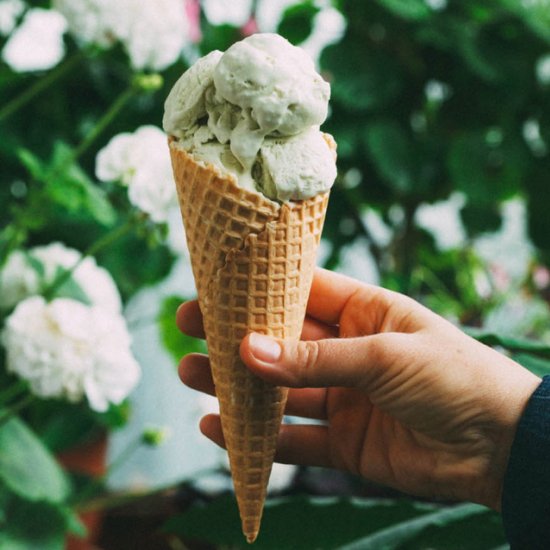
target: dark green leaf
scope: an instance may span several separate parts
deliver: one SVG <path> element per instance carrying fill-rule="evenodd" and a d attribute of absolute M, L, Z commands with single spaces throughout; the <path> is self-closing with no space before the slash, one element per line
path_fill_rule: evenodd
<path fill-rule="evenodd" d="M 86 403 L 71 403 L 58 399 L 43 400 L 34 403 L 27 415 L 29 423 L 40 439 L 52 452 L 57 453 L 76 446 L 93 437 L 98 431 L 102 415 L 93 412 Z"/>
<path fill-rule="evenodd" d="M 472 202 L 477 203 L 493 204 L 497 201 L 509 198 L 517 189 L 524 176 L 524 164 L 525 158 L 522 150 L 515 142 L 505 137 L 500 137 L 500 130 L 490 130 L 466 133 L 454 139 L 451 145 L 447 161 L 450 175 L 454 186 L 465 193 Z"/>
<path fill-rule="evenodd" d="M 413 188 L 414 182 L 414 159 L 413 150 L 405 132 L 395 121 L 387 120 L 369 123 L 366 127 L 364 133 L 367 149 L 367 153 L 376 167 L 379 174 L 393 190 L 399 193 L 405 193 Z"/>
<path fill-rule="evenodd" d="M 505 542 L 505 536 L 500 515 L 485 508 L 480 513 L 461 518 L 454 518 L 450 521 L 428 526 L 408 543 L 398 545 L 399 550 L 423 550 L 427 549 L 436 550 L 494 550 Z"/>
<path fill-rule="evenodd" d="M 47 192 L 54 201 L 71 212 L 82 210 L 90 215 L 98 222 L 103 225 L 112 225 L 116 219 L 116 213 L 104 193 L 88 176 L 73 159 L 73 150 L 62 142 L 56 142 L 47 180 Z"/>
<path fill-rule="evenodd" d="M 12 418 L 0 427 L 0 478 L 10 490 L 26 499 L 34 501 L 43 500 L 51 502 L 61 502 L 67 497 L 69 490 L 69 485 L 62 470 L 48 450 L 30 429 L 18 418 Z"/>
<path fill-rule="evenodd" d="M 0 550 L 62 550 L 65 546 L 65 537 L 69 528 L 70 518 L 73 514 L 64 509 L 45 502 L 29 502 L 8 493 L 1 503 L 4 519 L 0 518 Z"/>
<path fill-rule="evenodd" d="M 403 544 L 414 540 L 429 527 L 436 526 L 443 527 L 451 524 L 456 521 L 476 515 L 487 514 L 487 508 L 474 504 L 465 504 L 454 507 L 438 510 L 424 515 L 420 517 L 401 522 L 363 538 L 355 541 L 348 545 L 342 546 L 340 550 L 393 550 L 402 547 Z M 411 548 L 422 548 L 422 546 L 411 546 Z"/>
<path fill-rule="evenodd" d="M 312 1 L 304 2 L 289 6 L 284 12 L 280 23 L 278 27 L 277 32 L 289 40 L 292 44 L 299 44 L 306 40 L 311 33 L 313 25 L 313 20 L 315 16 L 319 11 Z"/>
<path fill-rule="evenodd" d="M 41 160 L 29 150 L 21 148 L 17 152 L 19 158 L 22 163 L 28 171 L 31 176 L 40 182 L 44 175 L 46 168 Z"/>
<path fill-rule="evenodd" d="M 495 202 L 467 202 L 462 208 L 460 212 L 460 216 L 464 225 L 467 230 L 469 235 L 476 235 L 485 232 L 497 231 L 501 227 L 502 219 L 500 211 L 499 204 Z"/>
<path fill-rule="evenodd" d="M 110 272 L 116 282 L 124 300 L 146 286 L 159 281 L 168 275 L 175 258 L 165 246 L 158 246 L 150 247 L 137 233 L 129 234 L 114 242 L 97 256 L 99 263 Z"/>
<path fill-rule="evenodd" d="M 550 43 L 550 11 L 548 3 L 544 0 L 538 1 L 530 1 L 530 2 L 514 0 L 503 0 L 503 4 L 507 6 L 510 10 L 514 12 L 536 33 L 548 43 Z"/>
<path fill-rule="evenodd" d="M 447 51 L 460 57 L 460 64 L 464 64 L 471 72 L 485 81 L 490 82 L 497 81 L 501 76 L 497 66 L 488 60 L 479 46 L 479 26 L 475 23 L 449 14 L 447 18 L 439 18 L 428 25 L 421 27 L 417 33 L 417 38 L 420 42 L 430 44 L 443 51 Z"/>
<path fill-rule="evenodd" d="M 332 100 L 339 103 L 348 110 L 354 112 L 368 111 L 388 105 L 397 97 L 402 87 L 401 72 L 394 58 L 381 51 L 372 49 L 366 42 L 350 37 L 346 37 L 343 42 L 327 47 L 321 55 L 321 65 L 326 72 L 331 83 L 332 95 Z"/>
<path fill-rule="evenodd" d="M 314 550 L 341 548 L 344 545 L 360 537 L 416 517 L 428 514 L 434 510 L 435 506 L 407 501 L 362 500 L 356 499 L 292 497 L 267 501 L 262 521 L 262 528 L 254 547 L 260 550 Z M 231 497 L 219 498 L 205 506 L 194 506 L 184 513 L 171 519 L 165 526 L 165 531 L 176 534 L 182 537 L 235 548 L 248 548 L 241 531 L 240 521 L 235 500 Z M 211 528 L 215 523 L 216 529 Z"/>
<path fill-rule="evenodd" d="M 430 16 L 432 12 L 424 0 L 377 0 L 379 4 L 383 5 L 387 9 L 403 19 L 416 20 L 421 20 Z"/>
<path fill-rule="evenodd" d="M 176 309 L 187 299 L 177 296 L 169 296 L 163 302 L 158 317 L 158 321 L 161 338 L 166 350 L 171 354 L 175 361 L 179 362 L 183 355 L 194 352 L 205 352 L 205 345 L 202 341 L 184 334 L 177 328 L 175 321 Z"/>
<path fill-rule="evenodd" d="M 548 209 L 550 202 L 550 185 L 548 185 L 548 170 L 547 166 L 541 163 L 537 168 L 536 172 L 533 173 L 527 182 L 528 202 L 528 219 L 529 235 L 535 245 L 541 250 L 550 258 L 550 217 Z"/>
<path fill-rule="evenodd" d="M 497 334 L 480 329 L 469 327 L 462 327 L 466 333 L 483 343 L 492 346 L 500 346 L 517 353 L 524 352 L 542 357 L 550 358 L 550 346 L 542 342 L 516 338 L 512 336 Z"/>
<path fill-rule="evenodd" d="M 242 37 L 238 28 L 227 24 L 217 26 L 209 24 L 202 25 L 203 34 L 200 46 L 202 54 L 210 53 L 210 51 L 217 50 L 225 51 L 232 43 L 242 38 Z"/>
<path fill-rule="evenodd" d="M 334 113 L 328 120 L 322 128 L 333 135 L 337 142 L 337 152 L 339 160 L 348 159 L 358 153 L 362 154 L 362 137 L 364 126 L 361 120 L 354 116 L 347 113 L 343 113 L 341 108 L 338 113 Z"/>
<path fill-rule="evenodd" d="M 43 280 L 45 273 L 45 267 L 43 263 L 40 259 L 29 253 L 25 251 L 25 257 L 28 263 L 37 274 L 40 279 Z"/>
<path fill-rule="evenodd" d="M 550 374 L 550 353 L 548 358 L 543 358 L 539 357 L 526 353 L 517 353 L 513 355 L 513 359 L 538 376 L 545 376 Z"/>
<path fill-rule="evenodd" d="M 69 298 L 80 302 L 87 305 L 91 305 L 92 303 L 89 297 L 75 279 L 72 273 L 66 277 L 67 269 L 58 265 L 53 281 L 62 280 L 64 281 L 56 288 L 54 297 L 59 298 Z"/>

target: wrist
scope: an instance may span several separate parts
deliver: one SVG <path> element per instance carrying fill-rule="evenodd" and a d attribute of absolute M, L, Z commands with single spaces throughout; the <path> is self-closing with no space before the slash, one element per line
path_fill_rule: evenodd
<path fill-rule="evenodd" d="M 502 506 L 502 498 L 504 478 L 508 467 L 511 452 L 518 426 L 531 397 L 540 384 L 541 379 L 518 365 L 521 370 L 517 372 L 518 376 L 508 382 L 506 390 L 503 394 L 501 405 L 497 411 L 495 425 L 489 430 L 492 443 L 493 452 L 487 457 L 486 470 L 479 485 L 480 493 L 476 501 L 500 513 Z"/>

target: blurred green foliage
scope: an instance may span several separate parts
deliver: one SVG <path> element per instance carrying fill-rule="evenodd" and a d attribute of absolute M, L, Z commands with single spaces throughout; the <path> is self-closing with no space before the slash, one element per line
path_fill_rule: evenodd
<path fill-rule="evenodd" d="M 332 4 L 344 15 L 347 27 L 342 38 L 322 51 L 320 66 L 332 89 L 331 113 L 324 127 L 337 140 L 339 177 L 332 193 L 324 234 L 330 246 L 326 266 L 339 267 L 344 247 L 364 237 L 379 269 L 382 284 L 413 295 L 439 311 L 466 324 L 479 325 L 490 303 L 479 296 L 474 275 L 485 267 L 468 244 L 462 249 L 439 251 L 433 237 L 414 222 L 421 204 L 436 202 L 459 190 L 467 198 L 460 214 L 469 239 L 501 226 L 500 204 L 514 196 L 524 197 L 528 207 L 529 237 L 535 245 L 538 265 L 550 267 L 550 154 L 550 76 L 537 77 L 536 65 L 550 53 L 550 7 L 545 0 L 526 2 L 518 0 L 368 0 L 333 0 Z M 185 67 L 183 60 L 164 71 L 160 89 L 141 89 L 120 46 L 107 51 L 80 48 L 67 36 L 67 58 L 50 72 L 19 74 L 0 63 L 0 108 L 50 77 L 53 81 L 15 116 L 0 120 L 0 265 L 12 248 L 61 241 L 83 252 L 132 220 L 132 214 L 116 189 L 97 185 L 94 175 L 95 154 L 114 135 L 147 124 L 161 125 L 164 98 Z M 269 502 L 257 548 L 295 547 L 418 548 L 495 548 L 504 542 L 499 516 L 474 505 L 451 508 L 405 500 L 329 500 L 292 496 Z M 104 415 L 94 415 L 79 405 L 59 410 L 59 403 L 42 402 L 27 419 L 35 433 L 15 419 L 0 427 L 0 548 L 62 548 L 65 532 L 79 528 L 64 499 L 71 487 L 49 453 L 79 441 L 95 427 L 121 425 L 128 416 L 127 406 L 113 407 Z M 171 269 L 175 257 L 161 242 L 164 228 L 141 223 L 139 230 L 127 232 L 96 256 L 112 274 L 126 300 L 144 286 L 161 281 Z M 222 546 L 241 547 L 242 541 L 234 500 L 221 498 L 204 507 L 200 503 L 170 521 L 165 530 L 188 540 L 201 540 Z M 550 347 L 479 329 L 471 334 L 490 345 L 502 347 L 528 368 L 541 375 L 550 373 Z M 204 351 L 203 344 L 181 336 L 172 321 L 178 304 L 192 296 L 171 296 L 162 305 L 158 320 L 164 344 L 176 359 L 191 351 Z M 314 30 L 319 4 L 311 0 L 291 4 L 284 13 L 277 31 L 298 45 Z M 241 29 L 228 25 L 213 26 L 202 14 L 199 54 L 226 48 L 242 37 Z M 376 211 L 391 230 L 389 239 L 379 242 L 365 221 L 366 210 Z M 94 135 L 93 148 L 87 140 L 103 120 L 110 131 Z M 79 289 L 68 279 L 62 294 L 76 297 Z M 124 104 L 113 117 L 104 118 L 117 100 Z M 0 382 L 12 383 L 14 379 L 0 368 Z M 48 8 L 47 0 L 27 3 Z"/>
<path fill-rule="evenodd" d="M 337 265 L 340 246 L 368 230 L 355 213 L 365 205 L 377 208 L 389 223 L 389 209 L 398 203 L 404 214 L 392 243 L 377 254 L 389 253 L 402 290 L 407 290 L 420 253 L 436 253 L 435 249 L 413 224 L 414 215 L 421 203 L 443 199 L 457 189 L 468 197 L 461 216 L 470 237 L 499 226 L 498 204 L 515 195 L 526 197 L 529 207 L 530 237 L 537 246 L 542 260 L 550 262 L 550 219 L 545 208 L 550 199 L 547 182 L 550 171 L 550 159 L 546 151 L 534 149 L 524 136 L 526 121 L 536 121 L 546 136 L 550 112 L 549 85 L 536 79 L 536 62 L 549 52 L 550 36 L 549 9 L 510 0 L 479 3 L 470 0 L 441 2 L 443 9 L 430 9 L 425 1 L 380 0 L 371 2 L 342 1 L 338 3 L 346 17 L 348 26 L 342 41 L 323 50 L 321 66 L 332 85 L 332 113 L 324 128 L 333 133 L 339 145 L 339 173 L 344 182 L 347 171 L 359 170 L 360 184 L 351 190 L 344 184 L 336 186 L 328 221 L 329 226 L 348 218 L 355 230 L 343 236 L 336 228 L 328 228 L 335 248 L 329 264 Z M 456 284 L 446 276 L 446 283 L 456 288 Z"/>

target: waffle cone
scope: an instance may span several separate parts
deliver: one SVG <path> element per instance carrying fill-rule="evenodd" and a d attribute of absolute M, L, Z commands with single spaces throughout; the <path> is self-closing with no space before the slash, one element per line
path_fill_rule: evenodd
<path fill-rule="evenodd" d="M 281 338 L 299 339 L 301 332 L 328 200 L 328 193 L 306 200 L 279 205 L 257 193 L 240 188 L 232 177 L 221 173 L 213 166 L 197 162 L 171 139 L 170 144 L 171 158 L 199 301 L 202 312 L 212 372 L 219 402 L 222 427 L 244 534 L 250 543 L 257 537 L 288 390 L 268 384 L 251 373 L 242 363 L 239 353 L 240 342 L 247 333 L 253 331 Z M 330 145 L 334 147 L 333 141 L 327 136 Z"/>

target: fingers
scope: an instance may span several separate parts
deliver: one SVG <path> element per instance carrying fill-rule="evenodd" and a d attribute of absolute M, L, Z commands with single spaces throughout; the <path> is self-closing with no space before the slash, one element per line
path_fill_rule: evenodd
<path fill-rule="evenodd" d="M 343 275 L 320 268 L 317 268 L 314 275 L 307 308 L 308 315 L 325 323 L 331 325 L 339 324 L 340 316 L 346 304 L 350 298 L 355 293 L 368 286 L 356 280 Z"/>
<path fill-rule="evenodd" d="M 319 268 L 315 272 L 311 289 L 308 306 L 308 315 L 328 325 L 334 325 L 338 324 L 341 312 L 350 297 L 358 290 L 371 287 L 349 277 Z M 205 338 L 201 312 L 197 300 L 192 300 L 182 304 L 177 310 L 176 319 L 177 324 L 181 331 L 195 337 Z"/>
<path fill-rule="evenodd" d="M 221 426 L 220 416 L 216 414 L 209 414 L 200 419 L 199 428 L 201 432 L 219 446 L 223 448 L 226 448 L 223 434 Z"/>
<path fill-rule="evenodd" d="M 192 353 L 185 356 L 181 361 L 178 369 L 180 378 L 184 384 L 193 389 L 211 395 L 215 395 L 215 388 L 210 368 L 209 360 L 206 355 L 196 353 Z"/>
<path fill-rule="evenodd" d="M 197 338 L 205 338 L 202 316 L 199 305 L 197 300 L 192 300 L 182 303 L 178 308 L 176 314 L 176 323 L 181 332 Z"/>
<path fill-rule="evenodd" d="M 282 425 L 279 434 L 275 461 L 284 463 L 308 466 L 332 467 L 333 463 L 330 457 L 328 429 L 326 426 L 314 425 Z M 225 449 L 225 444 L 219 415 L 209 414 L 202 418 L 200 424 L 201 432 L 219 446 Z"/>
<path fill-rule="evenodd" d="M 199 305 L 197 300 L 193 300 L 181 304 L 176 313 L 176 324 L 181 331 L 191 336 L 198 338 L 205 338 L 202 316 Z M 337 335 L 337 328 L 330 326 L 311 318 L 305 318 L 302 334 L 302 339 L 307 340 L 313 340 L 334 337 Z"/>
<path fill-rule="evenodd" d="M 297 342 L 272 338 L 252 332 L 244 338 L 240 347 L 240 353 L 243 360 L 250 369 L 265 380 L 277 385 L 299 388 L 308 387 L 326 387 L 333 386 L 356 387 L 368 390 L 368 385 L 382 373 L 387 377 L 392 375 L 392 369 L 398 362 L 394 360 L 403 348 L 404 343 L 402 339 L 409 336 L 391 333 L 353 338 L 330 339 Z"/>
<path fill-rule="evenodd" d="M 301 337 L 302 340 L 318 340 L 328 338 L 335 338 L 338 334 L 338 327 L 334 326 L 330 326 L 326 324 L 309 317 L 306 317 L 303 325 Z"/>
<path fill-rule="evenodd" d="M 322 420 L 326 418 L 326 390 L 319 388 L 306 388 L 302 389 L 290 389 L 285 412 L 290 415 Z M 192 389 L 211 395 L 215 395 L 215 387 L 210 368 L 208 357 L 205 355 L 196 353 L 185 356 L 180 363 L 179 368 L 179 375 L 182 382 Z"/>

